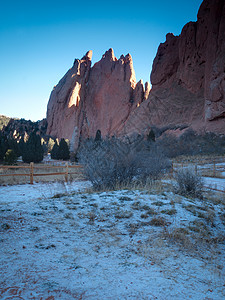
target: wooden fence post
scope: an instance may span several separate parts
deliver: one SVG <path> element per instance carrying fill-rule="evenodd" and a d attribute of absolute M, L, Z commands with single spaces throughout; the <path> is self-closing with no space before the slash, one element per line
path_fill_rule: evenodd
<path fill-rule="evenodd" d="M 215 177 L 216 169 L 215 160 L 213 163 L 213 177 Z"/>
<path fill-rule="evenodd" d="M 172 178 L 174 174 L 174 163 L 172 161 L 171 174 Z"/>
<path fill-rule="evenodd" d="M 197 163 L 195 166 L 195 174 L 197 175 L 198 174 L 197 167 Z"/>
<path fill-rule="evenodd" d="M 65 165 L 66 169 L 65 176 L 65 182 L 68 182 L 68 161 Z"/>
<path fill-rule="evenodd" d="M 33 172 L 34 168 L 33 170 L 34 166 L 34 164 L 32 161 L 30 164 L 30 184 L 33 184 Z"/>

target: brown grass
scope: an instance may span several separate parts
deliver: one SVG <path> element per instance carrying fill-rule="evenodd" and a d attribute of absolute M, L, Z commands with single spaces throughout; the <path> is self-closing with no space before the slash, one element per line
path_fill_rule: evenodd
<path fill-rule="evenodd" d="M 150 225 L 155 226 L 165 226 L 166 224 L 166 220 L 164 218 L 160 217 L 154 217 L 154 219 L 153 217 L 149 223 Z"/>

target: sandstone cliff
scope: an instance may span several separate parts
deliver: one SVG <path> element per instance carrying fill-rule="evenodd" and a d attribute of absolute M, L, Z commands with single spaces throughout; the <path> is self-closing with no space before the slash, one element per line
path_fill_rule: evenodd
<path fill-rule="evenodd" d="M 95 136 L 97 130 L 100 129 L 103 136 L 108 136 L 117 135 L 119 130 L 126 121 L 132 111 L 145 99 L 147 99 L 149 91 L 149 84 L 143 85 L 142 81 L 136 83 L 135 74 L 131 55 L 122 56 L 118 60 L 114 55 L 113 50 L 109 49 L 103 56 L 101 60 L 91 67 L 91 60 L 92 52 L 90 51 L 80 60 L 76 60 L 73 66 L 60 81 L 56 87 L 52 91 L 48 105 L 47 112 L 48 129 L 47 133 L 53 136 L 62 137 L 77 140 L 80 136 L 84 137 Z"/>
<path fill-rule="evenodd" d="M 197 22 L 191 22 L 185 25 L 179 37 L 169 33 L 166 37 L 166 41 L 159 46 L 153 65 L 151 76 L 152 90 L 147 82 L 144 87 L 142 80 L 136 83 L 131 55 L 122 56 L 118 60 L 114 55 L 112 48 L 104 54 L 101 60 L 91 67 L 91 60 L 92 52 L 90 51 L 80 60 L 76 60 L 73 66 L 53 90 L 49 100 L 47 113 L 48 129 L 48 134 L 59 137 L 69 138 L 78 141 L 80 137 L 95 136 L 97 129 L 101 130 L 103 136 L 112 135 L 120 136 L 129 135 L 135 133 L 147 134 L 152 126 L 174 128 L 191 127 L 199 132 L 206 131 L 216 132 L 225 134 L 225 0 L 204 0 L 199 10 Z"/>
<path fill-rule="evenodd" d="M 225 134 L 225 4 L 224 0 L 205 0 L 200 7 L 197 22 L 191 22 L 185 25 L 180 36 L 175 36 L 171 33 L 166 35 L 166 41 L 159 46 L 153 65 L 151 76 L 152 89 L 147 101 L 142 103 L 135 113 L 126 121 L 124 133 L 131 132 L 134 123 L 142 133 L 147 124 L 159 127 L 168 126 L 168 128 L 174 128 L 188 126 L 199 132 L 210 131 Z"/>

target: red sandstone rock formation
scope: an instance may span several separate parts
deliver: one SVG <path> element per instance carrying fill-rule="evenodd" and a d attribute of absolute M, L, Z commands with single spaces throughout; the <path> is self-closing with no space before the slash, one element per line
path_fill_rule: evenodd
<path fill-rule="evenodd" d="M 142 81 L 136 82 L 131 55 L 122 56 L 117 61 L 112 49 L 106 52 L 100 61 L 91 68 L 91 60 L 92 52 L 90 51 L 80 60 L 75 60 L 74 65 L 67 73 L 53 90 L 49 101 L 47 113 L 48 129 L 48 134 L 59 137 L 69 138 L 77 141 L 81 135 L 84 137 L 95 136 L 97 129 L 101 130 L 103 136 L 112 135 L 120 136 L 129 135 L 135 133 L 147 134 L 152 126 L 162 127 L 167 126 L 171 128 L 186 125 L 198 131 L 212 131 L 225 134 L 225 0 L 204 0 L 199 10 L 197 22 L 191 22 L 185 25 L 180 36 L 175 36 L 171 33 L 166 35 L 166 41 L 160 45 L 154 62 L 151 77 L 152 88 L 150 92 L 150 84 L 146 82 L 145 89 Z"/>
<path fill-rule="evenodd" d="M 149 89 L 148 83 L 145 90 L 142 81 L 136 83 L 131 55 L 122 56 L 118 60 L 114 55 L 113 50 L 109 49 L 103 56 L 102 59 L 91 68 L 91 60 L 92 52 L 90 51 L 80 60 L 76 60 L 73 66 L 54 88 L 51 94 L 48 106 L 47 113 L 48 129 L 47 133 L 53 136 L 62 137 L 72 139 L 77 141 L 81 135 L 84 137 L 94 136 L 99 128 L 103 137 L 108 136 L 117 135 L 119 128 L 123 126 L 132 111 L 143 101 L 148 97 Z"/>
<path fill-rule="evenodd" d="M 165 43 L 160 45 L 153 65 L 153 69 L 151 74 L 152 90 L 151 95 L 149 100 L 154 104 L 149 106 L 152 114 L 158 108 L 159 102 L 163 102 L 172 113 L 174 110 L 174 119 L 175 123 L 183 122 L 187 123 L 196 129 L 201 129 L 217 131 L 225 134 L 225 4 L 224 0 L 205 0 L 200 7 L 197 22 L 191 22 L 185 25 L 179 37 L 168 34 Z M 174 122 L 167 112 L 162 112 L 163 117 L 167 123 Z M 163 122 L 162 117 L 157 120 L 153 117 L 152 122 L 160 124 Z"/>
<path fill-rule="evenodd" d="M 186 125 L 200 132 L 205 131 L 210 131 L 225 134 L 225 4 L 224 0 L 205 0 L 200 7 L 197 22 L 191 22 L 185 25 L 180 36 L 175 36 L 169 32 L 166 37 L 166 41 L 159 46 L 153 65 L 151 76 L 152 89 L 149 95 L 148 100 L 143 102 L 134 113 L 130 115 L 121 133 L 125 134 L 130 133 L 136 129 L 140 133 L 142 133 L 153 125 L 159 127 L 167 126 L 171 128 Z"/>
<path fill-rule="evenodd" d="M 73 132 L 76 127 L 81 128 L 82 126 L 84 117 L 82 111 L 83 111 L 85 92 L 85 87 L 88 81 L 91 65 L 92 51 L 90 51 L 80 60 L 76 59 L 73 66 L 65 75 L 54 88 L 50 96 L 50 97 L 47 109 L 47 121 L 48 123 L 47 134 L 61 138 L 63 137 L 71 139 Z"/>

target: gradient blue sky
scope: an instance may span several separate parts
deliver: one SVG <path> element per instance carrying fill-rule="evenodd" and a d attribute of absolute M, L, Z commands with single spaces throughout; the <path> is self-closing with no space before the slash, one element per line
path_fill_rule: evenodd
<path fill-rule="evenodd" d="M 0 114 L 15 117 L 30 119 L 36 121 L 45 117 L 49 96 L 53 87 L 73 64 L 74 58 L 80 58 L 89 50 L 93 50 L 93 64 L 100 59 L 107 49 L 113 48 L 117 58 L 128 53 L 132 55 L 137 80 L 149 81 L 152 63 L 160 43 L 165 41 L 165 36 L 169 32 L 179 35 L 184 25 L 190 21 L 196 21 L 198 10 L 202 0 L 195 0 L 125 1 L 72 1 L 68 0 L 60 1 L 45 0 L 33 1 L 1 1 L 0 18 Z"/>

